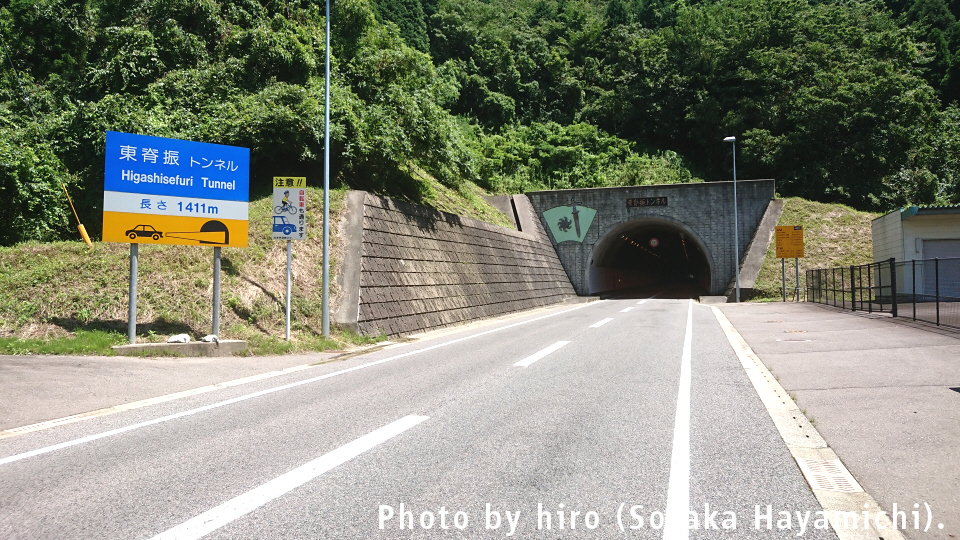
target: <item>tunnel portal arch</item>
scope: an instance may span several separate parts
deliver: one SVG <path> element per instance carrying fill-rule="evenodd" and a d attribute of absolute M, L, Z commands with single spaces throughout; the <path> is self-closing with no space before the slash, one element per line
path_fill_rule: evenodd
<path fill-rule="evenodd" d="M 750 289 L 753 285 L 759 265 L 745 266 L 748 250 L 762 260 L 783 204 L 774 204 L 776 193 L 775 180 L 738 180 L 735 199 L 733 182 L 726 181 L 695 183 L 628 186 L 527 192 L 523 200 L 528 201 L 538 227 L 523 226 L 522 230 L 538 232 L 551 241 L 574 288 L 579 295 L 591 295 L 608 288 L 612 279 L 615 287 L 623 286 L 625 277 L 642 286 L 642 276 L 626 275 L 639 267 L 646 268 L 646 279 L 655 273 L 667 281 L 694 274 L 693 281 L 705 295 L 731 295 L 738 266 L 748 270 L 740 286 Z M 657 238 L 659 251 L 669 255 L 667 264 L 651 256 L 646 258 L 660 262 L 643 264 L 638 244 L 650 250 L 649 241 Z M 627 240 L 621 236 L 630 237 L 633 256 L 627 248 Z M 698 296 L 691 290 L 687 297 Z M 734 200 L 738 211 L 732 211 Z M 691 243 L 696 249 L 690 252 Z"/>
<path fill-rule="evenodd" d="M 705 243 L 688 227 L 681 223 L 660 217 L 646 217 L 622 223 L 611 229 L 595 244 L 589 259 L 587 274 L 589 294 L 627 294 L 675 296 L 686 297 L 710 294 L 713 272 L 713 259 Z"/>

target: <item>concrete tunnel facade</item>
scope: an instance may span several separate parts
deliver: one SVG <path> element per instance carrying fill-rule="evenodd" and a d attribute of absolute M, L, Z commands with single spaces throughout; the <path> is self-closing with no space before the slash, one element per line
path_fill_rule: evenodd
<path fill-rule="evenodd" d="M 680 184 L 531 192 L 526 194 L 556 250 L 576 292 L 581 295 L 629 293 L 648 295 L 660 293 L 677 297 L 694 297 L 702 295 L 724 295 L 734 277 L 736 253 L 733 216 L 733 182 L 711 182 L 692 184 Z M 739 231 L 739 255 L 742 260 L 775 194 L 775 182 L 771 180 L 737 181 L 737 208 Z"/>

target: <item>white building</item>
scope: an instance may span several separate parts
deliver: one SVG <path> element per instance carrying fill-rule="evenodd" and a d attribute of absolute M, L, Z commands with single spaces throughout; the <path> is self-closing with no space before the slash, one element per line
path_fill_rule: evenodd
<path fill-rule="evenodd" d="M 916 259 L 926 259 L 960 257 L 960 205 L 952 206 L 913 206 L 893 211 L 872 221 L 873 253 L 874 262 L 886 261 L 893 258 L 899 261 L 908 261 Z"/>
<path fill-rule="evenodd" d="M 898 273 L 898 291 L 907 292 L 913 289 L 918 295 L 933 295 L 935 279 L 939 281 L 939 294 L 954 296 L 960 295 L 960 261 L 937 262 L 935 269 L 933 262 L 920 263 L 920 260 L 960 258 L 960 205 L 947 206 L 912 206 L 896 210 L 872 220 L 873 258 L 875 263 L 892 259 L 904 263 Z"/>

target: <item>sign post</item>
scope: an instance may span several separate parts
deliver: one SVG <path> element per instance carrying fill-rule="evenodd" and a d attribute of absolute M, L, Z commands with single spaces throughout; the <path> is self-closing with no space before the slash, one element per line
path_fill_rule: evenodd
<path fill-rule="evenodd" d="M 134 344 L 136 339 L 136 318 L 137 308 L 136 304 L 137 298 L 138 254 L 138 243 L 130 243 L 130 266 L 128 312 L 128 337 L 130 344 Z"/>
<path fill-rule="evenodd" d="M 799 258 L 805 257 L 804 253 L 803 226 L 777 226 L 775 243 L 776 249 L 776 257 L 781 258 L 782 272 L 783 302 L 786 300 L 785 273 L 785 258 L 795 258 L 796 279 L 795 292 L 797 301 L 799 301 L 800 296 L 799 267 Z"/>
<path fill-rule="evenodd" d="M 274 187 L 273 204 L 273 240 L 287 240 L 286 252 L 287 258 L 286 281 L 285 329 L 286 340 L 290 341 L 290 320 L 291 298 L 292 268 L 292 251 L 291 246 L 292 240 L 302 240 L 306 238 L 305 217 L 306 177 L 274 177 L 273 182 Z"/>
<path fill-rule="evenodd" d="M 103 242 L 131 243 L 128 337 L 133 344 L 136 336 L 136 299 L 138 243 L 154 244 L 214 246 L 213 335 L 219 335 L 219 264 L 221 247 L 247 247 L 248 232 L 249 170 L 249 149 L 221 145 L 108 131 L 106 135 L 103 222 Z"/>

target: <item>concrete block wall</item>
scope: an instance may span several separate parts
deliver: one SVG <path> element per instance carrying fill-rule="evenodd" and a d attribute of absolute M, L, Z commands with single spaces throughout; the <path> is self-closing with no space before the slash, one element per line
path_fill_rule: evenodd
<path fill-rule="evenodd" d="M 607 233 L 624 223 L 643 218 L 656 218 L 673 223 L 695 235 L 705 245 L 711 266 L 711 294 L 722 295 L 735 272 L 733 208 L 733 181 L 692 184 L 679 184 L 533 192 L 526 194 L 545 230 L 546 226 L 542 212 L 555 207 L 576 204 L 597 210 L 597 214 L 582 243 L 567 241 L 554 245 L 575 289 L 581 295 L 589 294 L 588 273 L 591 255 L 595 246 Z M 739 252 L 742 258 L 754 236 L 771 200 L 775 198 L 775 182 L 771 180 L 737 181 L 739 236 Z M 668 205 L 652 207 L 627 207 L 626 199 L 642 197 L 668 197 Z"/>
<path fill-rule="evenodd" d="M 576 295 L 552 245 L 542 239 L 546 236 L 521 232 L 362 192 L 351 192 L 347 198 L 347 227 L 362 225 L 362 231 L 346 231 L 345 254 L 341 282 L 343 302 L 336 311 L 335 322 L 365 334 L 403 335 L 486 317 L 553 304 Z"/>

